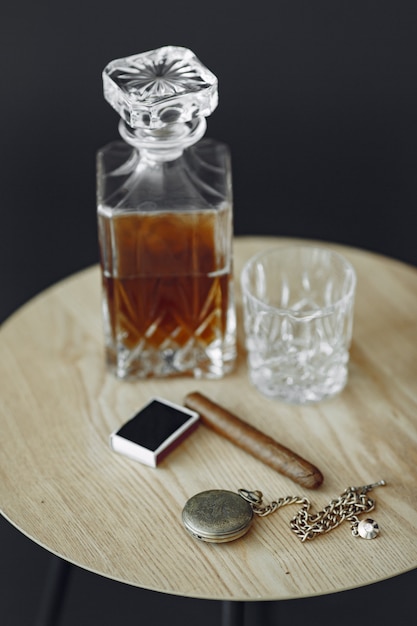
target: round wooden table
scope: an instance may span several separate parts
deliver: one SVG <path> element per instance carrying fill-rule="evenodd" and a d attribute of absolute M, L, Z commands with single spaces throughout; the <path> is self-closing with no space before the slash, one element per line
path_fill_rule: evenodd
<path fill-rule="evenodd" d="M 100 305 L 99 268 L 92 267 L 52 287 L 24 306 L 3 325 L 0 334 L 0 407 L 2 442 L 0 457 L 0 501 L 3 515 L 28 537 L 69 562 L 118 581 L 171 594 L 221 600 L 277 600 L 332 593 L 392 577 L 417 566 L 417 484 L 417 270 L 402 263 L 359 250 L 326 244 L 340 250 L 354 265 L 359 275 L 348 387 L 339 396 L 311 406 L 291 406 L 262 396 L 248 382 L 243 342 L 239 283 L 236 279 L 239 353 L 236 371 L 221 381 L 201 381 L 188 378 L 120 382 L 105 371 Z M 199 390 L 320 467 L 325 481 L 318 490 L 308 492 L 202 425 L 154 470 L 111 452 L 108 435 L 155 394 L 181 404 L 186 393 Z M 373 482 L 385 478 L 387 485 L 372 492 L 377 504 L 373 516 L 382 528 L 379 537 L 371 542 L 352 537 L 349 523 L 304 544 L 289 530 L 289 521 L 298 508 L 289 506 L 264 519 L 256 519 L 248 535 L 230 544 L 206 544 L 195 540 L 182 528 L 181 511 L 188 498 L 204 489 L 261 489 L 266 499 L 295 494 L 309 496 L 316 511 L 349 486 Z M 238 278 L 243 262 L 259 250 L 290 241 L 276 238 L 242 238 L 235 240 L 235 274 Z"/>

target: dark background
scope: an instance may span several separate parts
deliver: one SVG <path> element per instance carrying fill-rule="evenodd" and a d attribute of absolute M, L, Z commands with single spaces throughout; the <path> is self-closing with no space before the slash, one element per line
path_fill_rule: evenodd
<path fill-rule="evenodd" d="M 220 105 L 208 121 L 208 135 L 229 143 L 233 157 L 236 234 L 265 234 L 299 236 L 339 242 L 371 250 L 417 265 L 416 229 L 417 105 L 417 3 L 413 1 L 256 1 L 214 0 L 208 3 L 166 0 L 151 2 L 124 0 L 23 1 L 4 6 L 0 18 L 1 91 L 0 106 L 1 144 L 0 321 L 46 286 L 97 261 L 95 202 L 95 150 L 117 137 L 118 116 L 102 98 L 101 70 L 112 59 L 169 44 L 188 46 L 220 79 Z M 219 604 L 165 597 L 75 571 L 64 624 L 103 624 L 123 593 L 128 612 L 112 623 L 136 623 L 143 610 L 156 611 L 153 624 L 165 623 L 165 607 L 174 607 L 178 618 L 218 623 Z M 320 599 L 264 605 L 264 622 L 307 616 L 310 624 L 321 624 L 324 612 L 337 610 L 337 624 L 362 616 L 382 625 L 390 624 L 395 606 L 397 623 L 411 617 L 409 594 L 416 581 L 415 572 L 368 588 Z M 22 536 L 3 520 L 0 527 L 2 551 L 0 598 L 1 623 L 7 626 L 30 625 L 49 555 Z"/>

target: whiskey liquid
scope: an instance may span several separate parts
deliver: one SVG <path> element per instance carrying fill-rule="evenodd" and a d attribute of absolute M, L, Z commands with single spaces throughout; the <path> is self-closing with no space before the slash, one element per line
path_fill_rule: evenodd
<path fill-rule="evenodd" d="M 235 325 L 232 287 L 230 238 L 231 222 L 230 208 L 214 211 L 173 213 L 122 213 L 108 218 L 105 209 L 99 211 L 99 225 L 103 288 L 103 311 L 105 326 L 107 364 L 121 378 L 134 377 L 163 376 L 186 373 L 199 377 L 220 377 L 233 367 L 235 356 Z"/>

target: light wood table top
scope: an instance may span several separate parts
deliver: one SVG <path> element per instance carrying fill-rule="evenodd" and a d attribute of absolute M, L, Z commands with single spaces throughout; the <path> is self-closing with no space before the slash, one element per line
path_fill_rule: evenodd
<path fill-rule="evenodd" d="M 179 595 L 222 600 L 266 600 L 294 598 L 334 592 L 375 582 L 417 567 L 417 375 L 417 270 L 396 261 L 348 247 L 337 247 L 353 264 L 359 274 L 349 384 L 339 396 L 315 405 L 299 407 L 262 397 L 248 382 L 243 342 L 239 284 L 236 279 L 239 333 L 239 356 L 236 371 L 221 381 L 199 381 L 189 378 L 125 382 L 116 380 L 104 369 L 99 268 L 92 267 L 54 286 L 24 306 L 5 323 L 0 332 L 0 410 L 1 430 L 0 471 L 0 503 L 4 516 L 31 539 L 70 562 L 110 578 L 146 588 Z M 108 435 L 155 394 L 181 404 L 186 393 L 199 390 L 320 467 L 325 479 L 319 490 L 308 492 L 202 426 L 155 469 L 138 464 L 110 451 Z M 256 519 L 248 535 L 230 544 L 206 544 L 192 539 L 182 526 L 181 511 L 189 496 L 208 489 L 260 489 L 268 500 L 291 494 L 308 495 L 317 511 L 349 486 L 370 483 L 384 478 L 388 485 L 371 492 L 377 503 L 374 516 L 382 530 L 373 542 L 352 537 L 348 522 L 326 535 L 304 544 L 289 530 L 289 521 L 298 508 L 289 506 L 264 519 Z M 255 252 L 290 241 L 276 238 L 240 238 L 235 241 L 235 273 L 238 278 L 243 262 Z"/>

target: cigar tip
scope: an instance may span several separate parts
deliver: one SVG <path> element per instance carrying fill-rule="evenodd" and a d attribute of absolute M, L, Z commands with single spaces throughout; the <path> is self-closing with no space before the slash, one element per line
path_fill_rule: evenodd
<path fill-rule="evenodd" d="M 323 476 L 321 472 L 317 468 L 313 468 L 313 472 L 307 475 L 303 475 L 299 482 L 305 487 L 311 489 L 316 489 L 322 485 L 323 481 Z"/>
<path fill-rule="evenodd" d="M 202 394 L 199 392 L 195 391 L 189 393 L 185 396 L 184 401 L 185 403 L 190 399 L 198 397 L 202 397 Z"/>

